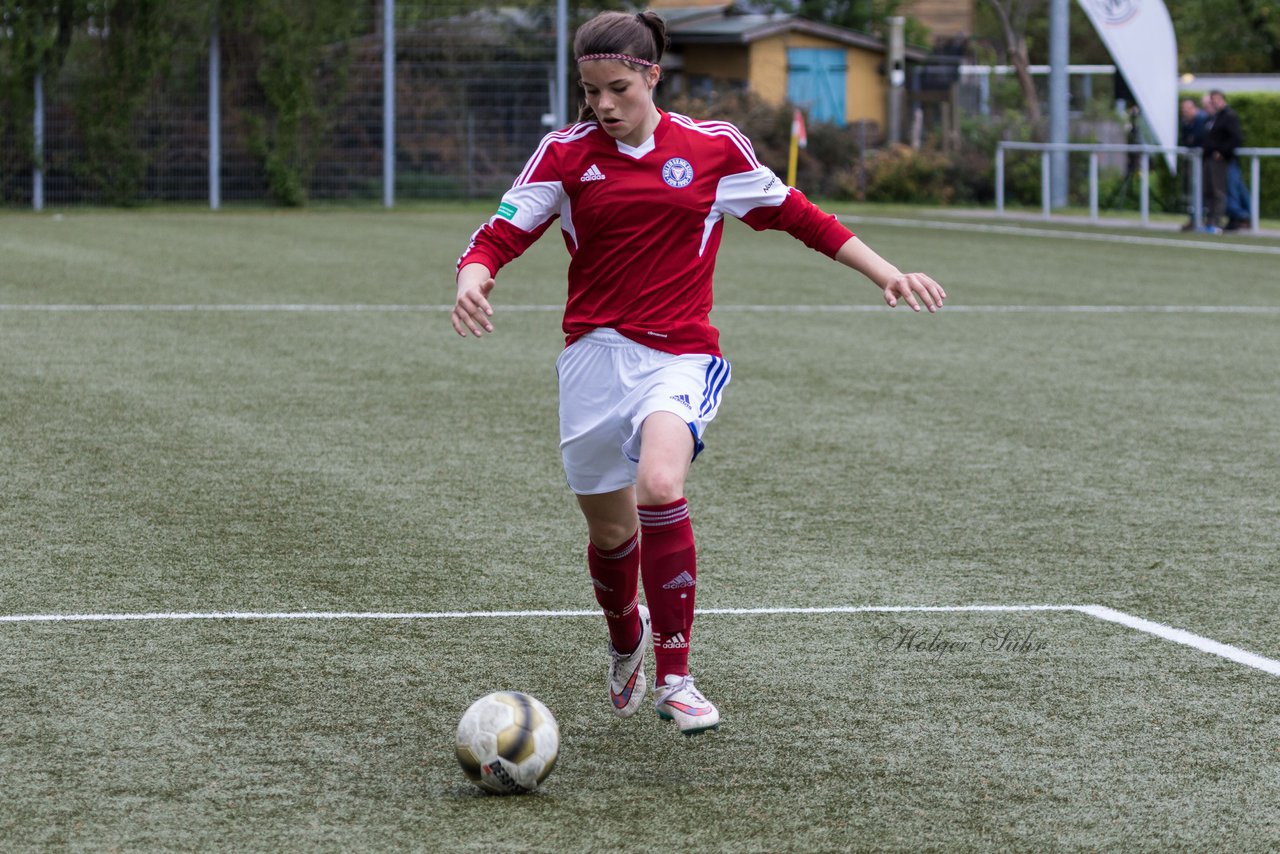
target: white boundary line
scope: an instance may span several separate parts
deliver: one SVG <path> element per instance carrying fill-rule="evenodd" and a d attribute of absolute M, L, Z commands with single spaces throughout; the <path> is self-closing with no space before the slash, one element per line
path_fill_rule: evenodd
<path fill-rule="evenodd" d="M 1280 255 L 1280 246 L 1227 243 L 1203 240 L 1153 237 L 1078 231 L 1006 225 L 849 215 L 838 215 L 837 219 L 846 223 L 874 226 L 878 225 L 951 231 L 973 232 L 1136 245 L 1170 247 L 1252 254 Z"/>
<path fill-rule="evenodd" d="M 454 310 L 452 305 L 377 304 L 12 304 L 0 304 L 0 312 L 61 313 L 316 313 L 446 313 Z M 1009 313 L 1046 314 L 1081 313 L 1248 314 L 1280 314 L 1280 305 L 989 305 L 948 305 L 942 310 L 946 313 L 999 314 Z M 889 313 L 887 305 L 877 304 L 813 304 L 809 305 L 729 304 L 715 306 L 714 313 L 774 313 L 778 314 L 845 313 Z M 506 313 L 561 313 L 565 306 L 548 304 L 502 305 L 498 311 Z"/>
<path fill-rule="evenodd" d="M 958 606 L 849 606 L 813 607 L 710 608 L 697 609 L 697 615 L 714 616 L 812 614 L 995 612 L 1075 612 L 1100 620 L 1113 623 L 1178 644 L 1190 647 L 1280 677 L 1280 662 L 1203 636 L 1138 617 L 1102 605 L 962 605 Z M 396 620 L 596 617 L 600 612 L 593 610 L 530 610 L 526 611 L 354 612 L 258 612 L 236 611 L 212 612 L 161 612 L 110 614 L 54 614 L 0 615 L 0 623 L 54 623 L 225 620 Z"/>
<path fill-rule="evenodd" d="M 1075 608 L 1080 612 L 1101 620 L 1112 622 L 1179 644 L 1192 647 L 1280 677 L 1280 662 L 1195 634 L 1099 605 L 1090 605 Z"/>

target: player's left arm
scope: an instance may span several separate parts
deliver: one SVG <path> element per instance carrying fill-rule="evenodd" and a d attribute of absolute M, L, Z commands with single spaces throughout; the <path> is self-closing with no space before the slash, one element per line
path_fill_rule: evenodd
<path fill-rule="evenodd" d="M 932 313 L 941 307 L 946 297 L 944 289 L 926 273 L 904 273 L 869 247 L 834 217 L 813 204 L 798 190 L 785 186 L 765 167 L 760 167 L 753 182 L 744 182 L 736 175 L 730 184 L 733 189 L 764 185 L 770 190 L 751 197 L 741 193 L 735 201 L 742 220 L 756 230 L 768 228 L 784 230 L 814 249 L 861 273 L 881 289 L 886 303 L 893 308 L 902 300 L 915 311 L 921 311 L 921 304 Z"/>
<path fill-rule="evenodd" d="M 904 273 L 865 244 L 833 216 L 812 203 L 798 190 L 788 186 L 756 158 L 749 141 L 734 130 L 729 133 L 722 132 L 723 148 L 727 174 L 718 183 L 713 210 L 735 216 L 755 230 L 773 229 L 784 230 L 810 247 L 863 274 L 881 289 L 886 303 L 893 308 L 902 300 L 915 311 L 921 311 L 921 303 L 932 313 L 941 307 L 946 297 L 944 289 L 928 275 L 916 272 Z"/>
<path fill-rule="evenodd" d="M 861 273 L 881 288 L 885 300 L 889 307 L 896 307 L 900 299 L 915 311 L 921 311 L 921 303 L 932 313 L 941 308 L 946 297 L 945 291 L 932 277 L 920 272 L 904 273 L 877 253 L 855 236 L 850 236 L 835 254 L 834 260 Z"/>

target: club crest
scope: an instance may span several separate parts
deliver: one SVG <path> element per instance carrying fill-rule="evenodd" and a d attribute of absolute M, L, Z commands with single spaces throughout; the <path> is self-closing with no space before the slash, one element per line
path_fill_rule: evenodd
<path fill-rule="evenodd" d="M 662 171 L 663 180 L 670 186 L 674 188 L 682 188 L 687 186 L 693 181 L 693 170 L 691 164 L 686 160 L 678 157 L 669 159 L 663 166 Z"/>
<path fill-rule="evenodd" d="M 1124 24 L 1137 14 L 1142 0 L 1088 0 L 1091 6 L 1107 25 L 1117 25 Z"/>

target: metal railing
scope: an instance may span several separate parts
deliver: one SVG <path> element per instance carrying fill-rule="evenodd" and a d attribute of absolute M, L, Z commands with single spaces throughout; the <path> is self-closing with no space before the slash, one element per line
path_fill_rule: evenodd
<path fill-rule="evenodd" d="M 1172 155 L 1186 159 L 1190 172 L 1190 211 L 1194 227 L 1198 229 L 1204 225 L 1203 196 L 1203 150 L 1198 148 L 1124 144 L 1072 143 L 1047 143 L 1002 141 L 997 144 L 995 160 L 996 212 L 1003 215 L 1005 204 L 1005 152 L 1009 150 L 1041 152 L 1041 190 L 1042 212 L 1045 219 L 1051 218 L 1051 201 L 1050 154 L 1055 151 L 1089 153 L 1089 200 L 1091 222 L 1099 222 L 1099 195 L 1098 191 L 1099 155 L 1109 153 L 1136 154 L 1139 158 L 1139 197 L 1140 219 L 1144 226 L 1149 224 L 1150 159 L 1152 154 Z M 1280 148 L 1239 148 L 1236 152 L 1238 158 L 1250 158 L 1250 219 L 1256 226 L 1260 213 L 1261 168 L 1260 163 L 1262 157 L 1280 157 Z"/>
<path fill-rule="evenodd" d="M 1260 212 L 1261 158 L 1266 157 L 1280 157 L 1280 148 L 1272 147 L 1264 148 L 1237 148 L 1236 153 L 1237 158 L 1244 157 L 1250 157 L 1250 220 L 1254 228 L 1258 227 Z"/>

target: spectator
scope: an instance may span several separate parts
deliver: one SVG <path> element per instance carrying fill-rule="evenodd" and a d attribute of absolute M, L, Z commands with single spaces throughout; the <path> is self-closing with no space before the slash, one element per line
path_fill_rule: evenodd
<path fill-rule="evenodd" d="M 1232 232 L 1241 228 L 1250 229 L 1254 226 L 1251 220 L 1251 200 L 1249 191 L 1243 180 L 1240 160 L 1239 156 L 1233 156 L 1229 162 L 1227 184 L 1228 188 L 1227 211 L 1228 221 L 1224 231 Z M 1240 133 L 1240 146 L 1244 145 L 1243 132 Z"/>
<path fill-rule="evenodd" d="M 1193 98 L 1183 98 L 1180 103 L 1180 121 L 1178 145 L 1187 148 L 1203 148 L 1206 129 L 1209 117 L 1207 111 L 1199 107 Z M 1189 221 L 1182 228 L 1183 232 L 1195 229 L 1194 215 L 1193 192 L 1194 183 L 1189 169 L 1183 172 L 1183 190 L 1187 203 Z"/>
<path fill-rule="evenodd" d="M 1228 105 L 1224 94 L 1219 89 L 1210 92 L 1209 101 L 1211 111 L 1204 142 L 1206 183 L 1209 211 L 1205 230 L 1211 233 L 1222 233 L 1219 225 L 1227 211 L 1229 167 L 1235 160 L 1235 152 L 1242 142 L 1242 134 L 1238 117 Z"/>

